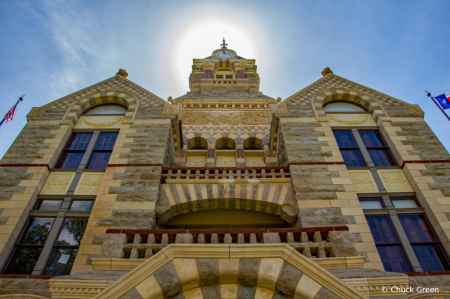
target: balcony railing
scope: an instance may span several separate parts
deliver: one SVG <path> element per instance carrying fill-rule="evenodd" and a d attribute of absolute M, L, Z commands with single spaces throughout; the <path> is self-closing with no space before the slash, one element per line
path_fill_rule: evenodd
<path fill-rule="evenodd" d="M 164 167 L 162 173 L 162 180 L 163 184 L 167 179 L 262 179 L 285 178 L 290 178 L 289 167 L 250 167 L 240 168 L 232 167 L 234 168 L 218 167 L 209 168 L 201 167 L 186 167 L 182 168 L 170 167 Z"/>
<path fill-rule="evenodd" d="M 122 234 L 124 242 L 121 246 L 123 251 L 122 258 L 129 259 L 149 258 L 166 246 L 170 244 L 245 244 L 272 243 L 286 243 L 293 247 L 300 253 L 310 258 L 312 257 L 323 258 L 333 256 L 333 244 L 330 232 L 349 234 L 347 226 L 335 226 L 331 227 L 291 228 L 243 229 L 166 229 L 150 230 L 128 229 L 107 229 L 107 239 L 109 234 Z"/>

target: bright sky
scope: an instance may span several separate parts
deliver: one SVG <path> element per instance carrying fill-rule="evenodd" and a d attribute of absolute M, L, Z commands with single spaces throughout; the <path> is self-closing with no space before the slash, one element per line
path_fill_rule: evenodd
<path fill-rule="evenodd" d="M 229 47 L 243 57 L 256 59 L 261 80 L 261 91 L 272 97 L 286 98 L 322 77 L 320 73 L 327 66 L 338 75 L 413 104 L 419 104 L 425 112 L 425 119 L 446 147 L 450 149 L 450 123 L 425 94 L 425 88 L 436 96 L 450 91 L 450 20 L 450 2 L 429 0 L 421 1 L 324 1 L 248 1 L 46 1 L 0 1 L 0 118 L 6 113 L 22 94 L 26 94 L 24 102 L 20 103 L 13 121 L 0 127 L 0 158 L 5 153 L 27 121 L 25 115 L 34 107 L 40 106 L 115 75 L 120 67 L 129 73 L 129 79 L 164 99 L 181 96 L 188 91 L 188 80 L 193 58 L 203 58 L 209 56 L 225 37 Z"/>

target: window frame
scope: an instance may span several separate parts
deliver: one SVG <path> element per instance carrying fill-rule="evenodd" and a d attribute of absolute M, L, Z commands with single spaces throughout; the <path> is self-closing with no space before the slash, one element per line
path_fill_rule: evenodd
<path fill-rule="evenodd" d="M 77 170 L 80 165 L 85 155 L 94 136 L 93 132 L 72 132 L 71 136 L 70 136 L 65 145 L 55 165 L 54 169 L 67 170 Z M 81 150 L 77 150 L 69 149 L 69 148 L 73 141 L 76 137 L 77 134 L 89 134 L 91 135 L 88 143 L 85 149 Z M 83 153 L 80 162 L 77 166 L 77 168 L 62 168 L 63 165 L 67 158 L 67 154 L 66 156 L 63 156 L 67 153 L 73 153 Z"/>
<path fill-rule="evenodd" d="M 402 196 L 394 196 L 396 195 L 387 196 L 387 194 L 380 194 L 380 197 L 359 197 L 359 201 L 379 199 L 384 207 L 381 209 L 362 209 L 367 222 L 367 217 L 374 216 L 385 216 L 389 217 L 390 222 L 395 232 L 401 243 L 400 245 L 411 270 L 415 271 L 413 266 L 411 263 L 411 259 L 415 259 L 419 264 L 422 271 L 424 271 L 416 254 L 413 247 L 423 245 L 437 246 L 444 257 L 446 264 L 441 266 L 450 268 L 450 258 L 433 226 L 427 216 L 424 209 L 420 204 L 417 197 L 412 195 Z M 407 232 L 400 218 L 400 217 L 405 215 L 414 215 L 423 216 L 427 225 L 428 225 L 429 230 L 436 241 L 424 242 L 411 242 Z M 402 198 L 407 199 L 413 199 L 417 206 L 416 208 L 395 208 L 391 200 L 400 199 Z M 384 197 L 389 197 L 389 202 L 392 206 L 387 206 L 384 202 L 388 199 Z M 398 224 L 392 219 L 397 216 Z M 407 246 L 411 247 L 412 252 L 408 252 Z M 394 214 L 389 212 L 394 210 Z M 400 235 L 404 236 L 403 240 Z M 408 244 L 404 244 L 406 240 Z M 375 243 L 376 246 L 381 245 Z M 430 270 L 433 271 L 440 271 L 438 270 Z"/>

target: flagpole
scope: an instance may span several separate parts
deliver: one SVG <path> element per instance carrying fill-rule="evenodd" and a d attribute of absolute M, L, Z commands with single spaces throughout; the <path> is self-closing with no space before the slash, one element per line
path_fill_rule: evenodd
<path fill-rule="evenodd" d="M 430 92 L 429 94 L 426 90 L 427 94 L 427 96 L 431 98 L 438 108 L 439 108 L 449 121 L 450 121 L 450 118 L 445 112 L 439 104 L 438 104 L 433 96 L 432 97 Z"/>

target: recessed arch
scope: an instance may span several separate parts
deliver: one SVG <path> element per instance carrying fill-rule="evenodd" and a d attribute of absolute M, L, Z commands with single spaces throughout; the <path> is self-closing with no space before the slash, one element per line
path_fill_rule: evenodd
<path fill-rule="evenodd" d="M 244 140 L 244 150 L 261 150 L 262 148 L 262 140 L 258 138 L 254 137 L 250 137 Z"/>
<path fill-rule="evenodd" d="M 235 149 L 235 144 L 234 140 L 228 137 L 224 137 L 217 139 L 216 144 L 216 149 L 224 149 L 222 150 L 231 149 L 229 150 Z"/>
<path fill-rule="evenodd" d="M 194 137 L 190 139 L 189 140 L 188 146 L 189 144 L 189 149 L 208 149 L 208 144 L 206 139 L 202 137 Z"/>
<path fill-rule="evenodd" d="M 315 115 L 316 119 L 319 121 L 327 121 L 326 115 L 323 106 L 328 103 L 334 101 L 349 102 L 357 104 L 367 109 L 367 111 L 371 113 L 377 122 L 379 116 L 389 119 L 389 115 L 381 103 L 377 99 L 370 96 L 360 91 L 344 88 L 330 88 L 332 89 L 327 89 L 317 92 L 311 99 L 311 106 Z"/>
<path fill-rule="evenodd" d="M 100 104 L 117 104 L 125 106 L 127 108 L 127 112 L 125 115 L 123 123 L 133 123 L 139 106 L 139 99 L 132 94 L 122 90 L 107 90 L 100 92 L 96 92 L 86 96 L 76 101 L 73 101 L 71 105 L 65 114 L 61 121 L 64 125 L 67 121 L 72 120 L 76 123 L 78 119 L 84 112 L 92 107 L 96 106 Z"/>
<path fill-rule="evenodd" d="M 166 228 L 187 229 L 237 228 L 266 228 L 275 227 L 277 228 L 286 227 L 288 223 L 277 215 L 263 211 L 257 211 L 241 209 L 213 209 L 211 210 L 205 210 L 182 214 L 175 216 L 166 223 Z"/>

